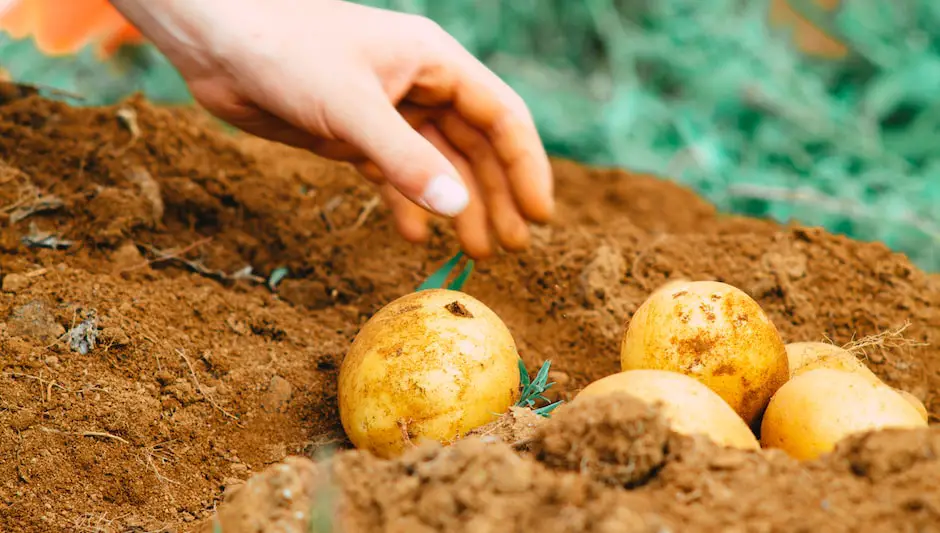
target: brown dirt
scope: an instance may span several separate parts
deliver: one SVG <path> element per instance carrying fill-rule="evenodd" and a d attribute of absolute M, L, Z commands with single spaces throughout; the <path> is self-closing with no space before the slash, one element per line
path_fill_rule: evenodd
<path fill-rule="evenodd" d="M 885 432 L 849 440 L 836 454 L 801 465 L 777 453 L 721 450 L 700 441 L 641 431 L 611 431 L 611 427 L 657 426 L 655 415 L 634 407 L 560 410 L 534 433 L 531 421 L 464 440 L 448 448 L 423 447 L 394 462 L 344 450 L 329 464 L 285 457 L 347 447 L 336 411 L 337 367 L 360 324 L 385 303 L 412 289 L 456 250 L 450 229 L 439 225 L 427 247 L 403 243 L 369 186 L 350 169 L 288 148 L 226 136 L 200 115 L 130 100 L 120 108 L 78 109 L 5 90 L 0 105 L 0 410 L 0 531 L 190 531 L 209 524 L 219 504 L 224 518 L 240 512 L 289 524 L 332 479 L 339 482 L 335 500 L 352 531 L 706 531 L 936 530 L 940 521 L 940 431 Z M 816 230 L 720 215 L 688 190 L 653 178 L 555 161 L 559 211 L 555 224 L 537 231 L 532 250 L 480 264 L 466 290 L 493 308 L 510 325 L 530 372 L 550 358 L 562 399 L 618 368 L 618 345 L 625 321 L 651 291 L 671 278 L 712 279 L 733 283 L 758 299 L 788 341 L 832 339 L 840 344 L 911 322 L 904 334 L 920 344 L 897 343 L 866 351 L 871 368 L 889 383 L 921 397 L 933 414 L 940 404 L 940 282 L 878 244 L 859 243 Z M 284 266 L 291 272 L 274 293 L 263 284 L 273 269 Z M 494 435 L 510 440 L 535 438 L 528 450 L 515 450 Z M 85 321 L 97 335 L 63 335 Z M 276 490 L 244 491 L 244 480 Z M 224 531 L 247 531 L 246 524 L 226 523 Z M 50 249 L 50 236 L 71 244 Z M 244 505 L 223 505 L 224 493 Z"/>

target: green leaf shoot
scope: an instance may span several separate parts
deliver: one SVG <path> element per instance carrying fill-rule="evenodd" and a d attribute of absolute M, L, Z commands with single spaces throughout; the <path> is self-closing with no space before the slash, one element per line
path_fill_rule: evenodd
<path fill-rule="evenodd" d="M 278 267 L 272 271 L 267 281 L 267 285 L 271 291 L 274 291 L 279 283 L 289 274 L 289 270 L 285 267 Z"/>
<path fill-rule="evenodd" d="M 450 284 L 446 284 L 447 280 L 464 256 L 463 252 L 459 252 L 427 278 L 416 290 L 419 291 L 436 288 L 441 288 L 445 287 L 450 290 L 460 291 L 466 283 L 474 267 L 474 261 L 468 260 L 460 273 Z"/>
<path fill-rule="evenodd" d="M 533 380 L 530 376 L 521 357 L 518 361 L 520 376 L 520 381 L 522 390 L 519 401 L 515 405 L 519 407 L 531 408 L 538 416 L 548 417 L 550 413 L 563 402 L 560 400 L 541 407 L 535 408 L 536 403 L 539 401 L 550 402 L 543 394 L 555 383 L 549 383 L 548 378 L 551 362 L 545 361 Z"/>

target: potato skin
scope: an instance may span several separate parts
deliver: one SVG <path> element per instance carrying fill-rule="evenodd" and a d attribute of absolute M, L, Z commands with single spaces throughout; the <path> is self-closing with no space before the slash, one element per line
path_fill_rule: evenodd
<path fill-rule="evenodd" d="M 828 368 L 856 373 L 872 381 L 882 382 L 869 368 L 850 352 L 840 347 L 825 342 L 798 342 L 786 344 L 791 378 L 814 369 L 823 368 Z"/>
<path fill-rule="evenodd" d="M 671 284 L 654 292 L 640 307 L 631 320 L 621 343 L 621 370 L 660 369 L 683 373 L 699 380 L 718 394 L 753 428 L 759 425 L 760 416 L 774 392 L 789 379 L 789 367 L 785 346 L 777 329 L 755 300 L 742 291 L 725 283 L 705 281 Z"/>
<path fill-rule="evenodd" d="M 340 418 L 348 437 L 355 446 L 384 458 L 396 457 L 407 448 L 409 439 L 414 444 L 426 438 L 447 444 L 474 428 L 494 420 L 518 400 L 520 381 L 517 347 L 509 329 L 495 313 L 480 301 L 462 292 L 440 289 L 431 289 L 405 295 L 388 304 L 367 321 L 356 336 L 341 366 L 338 387 Z"/>
<path fill-rule="evenodd" d="M 820 368 L 798 375 L 782 387 L 771 400 L 763 417 L 761 429 L 761 443 L 766 448 L 779 448 L 798 460 L 811 460 L 831 451 L 841 439 L 856 433 L 887 428 L 910 428 L 927 427 L 926 422 L 916 408 L 894 389 L 882 383 L 873 382 L 856 373 L 826 368 Z"/>
<path fill-rule="evenodd" d="M 639 369 L 617 373 L 592 382 L 579 393 L 573 401 L 576 402 L 579 398 L 597 396 L 617 392 L 627 393 L 649 404 L 659 404 L 662 413 L 674 431 L 684 434 L 703 434 L 719 445 L 752 450 L 760 449 L 759 442 L 742 418 L 717 394 L 699 381 L 684 374 L 668 371 Z"/>
<path fill-rule="evenodd" d="M 925 422 L 929 422 L 929 416 L 926 407 L 922 401 L 911 393 L 899 388 L 895 388 L 896 391 L 917 410 L 919 414 Z"/>

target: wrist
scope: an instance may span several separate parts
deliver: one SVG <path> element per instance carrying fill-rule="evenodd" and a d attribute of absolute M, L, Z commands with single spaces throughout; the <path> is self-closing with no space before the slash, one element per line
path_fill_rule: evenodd
<path fill-rule="evenodd" d="M 222 0 L 110 0 L 111 4 L 177 67 L 184 75 L 204 69 L 213 63 L 213 43 L 209 41 L 209 31 L 217 14 L 231 8 Z"/>

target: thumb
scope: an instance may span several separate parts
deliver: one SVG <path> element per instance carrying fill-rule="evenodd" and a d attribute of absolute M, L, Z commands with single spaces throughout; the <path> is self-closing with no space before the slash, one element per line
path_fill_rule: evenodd
<path fill-rule="evenodd" d="M 349 100 L 357 103 L 346 109 L 336 111 L 331 119 L 331 128 L 345 141 L 356 146 L 380 169 L 389 183 L 406 197 L 417 204 L 442 216 L 453 217 L 461 213 L 469 203 L 470 195 L 454 166 L 424 137 L 405 120 L 381 90 L 373 90 L 358 94 Z"/>

